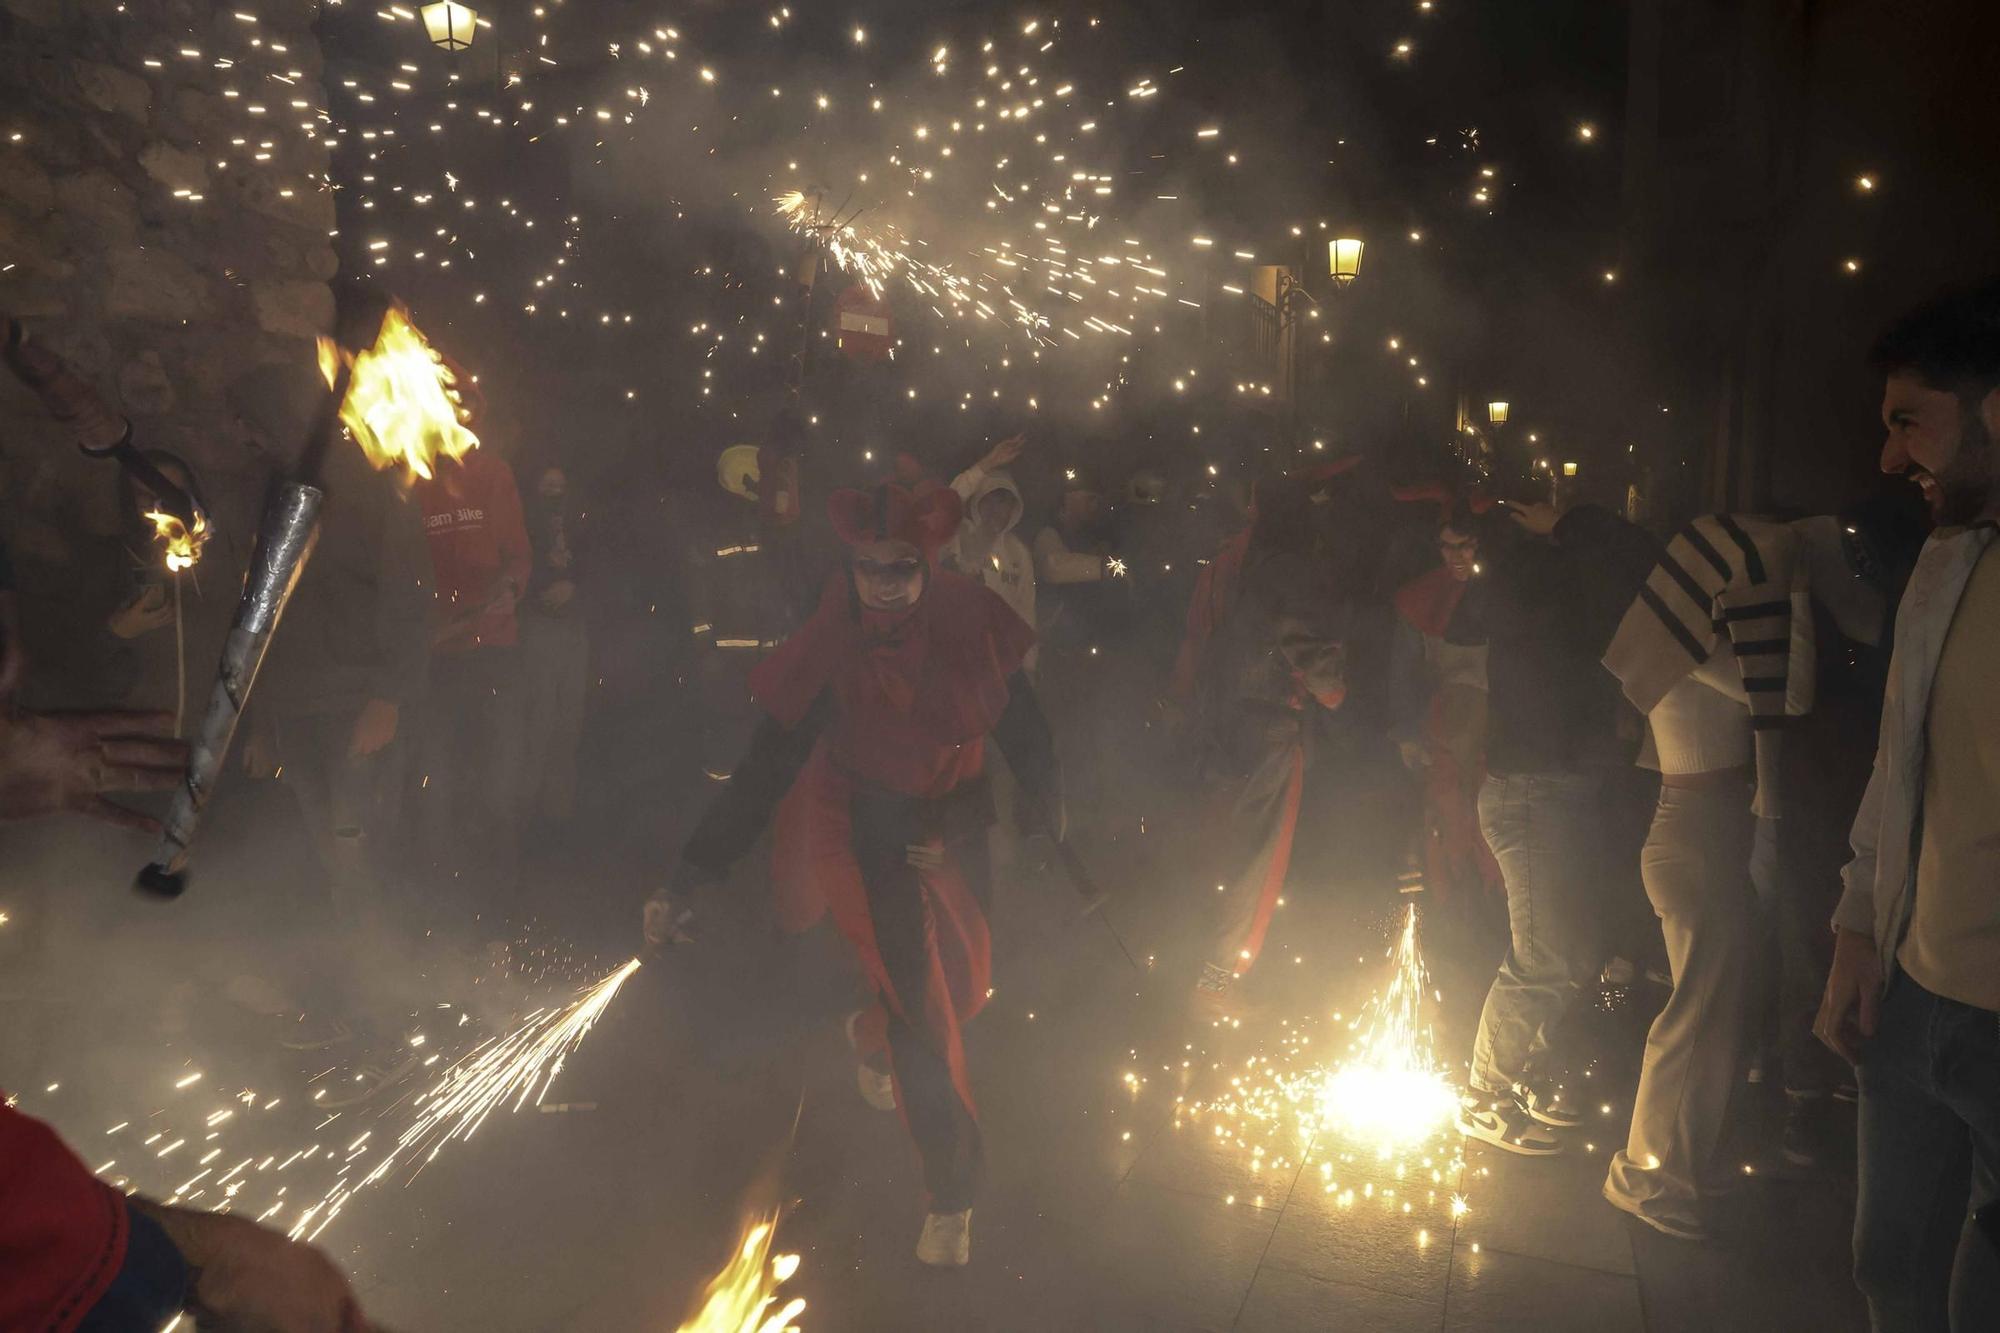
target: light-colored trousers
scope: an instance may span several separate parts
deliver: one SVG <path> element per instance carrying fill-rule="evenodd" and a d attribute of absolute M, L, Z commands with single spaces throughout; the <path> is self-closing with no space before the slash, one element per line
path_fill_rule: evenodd
<path fill-rule="evenodd" d="M 1606 1189 L 1662 1216 L 1692 1217 L 1702 1184 L 1710 1179 L 1745 1047 L 1760 944 L 1757 903 L 1749 872 L 1755 827 L 1748 780 L 1698 787 L 1663 786 L 1640 864 L 1646 891 L 1662 925 L 1673 982 L 1670 998 L 1649 1029 L 1627 1146 L 1612 1159 Z"/>

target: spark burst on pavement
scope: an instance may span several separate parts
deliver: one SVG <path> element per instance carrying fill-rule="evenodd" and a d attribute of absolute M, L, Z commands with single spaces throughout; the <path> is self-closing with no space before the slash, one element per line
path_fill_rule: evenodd
<path fill-rule="evenodd" d="M 1252 1053 L 1227 1063 L 1192 1043 L 1162 1070 L 1188 1087 L 1219 1078 L 1221 1089 L 1209 1095 L 1176 1097 L 1172 1125 L 1176 1131 L 1196 1131 L 1215 1149 L 1240 1154 L 1248 1170 L 1250 1194 L 1227 1194 L 1224 1202 L 1263 1206 L 1268 1197 L 1315 1186 L 1343 1213 L 1360 1208 L 1406 1219 L 1418 1249 L 1451 1232 L 1470 1210 L 1459 1190 L 1466 1166 L 1457 1134 L 1449 1133 L 1457 1094 L 1436 1060 L 1428 1007 L 1432 995 L 1414 907 L 1405 908 L 1389 953 L 1391 974 L 1354 1019 L 1331 1013 L 1334 1031 L 1349 1044 L 1343 1054 L 1332 1054 L 1317 1040 L 1326 1030 L 1316 1021 L 1280 1019 L 1275 1043 L 1260 1043 Z M 1149 1081 L 1129 1071 L 1124 1082 L 1136 1098 Z M 1221 1035 L 1228 1038 L 1239 1031 L 1232 1024 Z"/>
<path fill-rule="evenodd" d="M 1350 1030 L 1357 1033 L 1353 1055 L 1326 1079 L 1319 1098 L 1322 1117 L 1346 1137 L 1386 1150 L 1422 1143 L 1447 1127 L 1457 1106 L 1457 1093 L 1436 1059 L 1427 1010 L 1432 998 L 1430 981 L 1419 943 L 1417 907 L 1407 905 L 1392 955 L 1395 966 L 1388 986 L 1376 994 Z"/>
<path fill-rule="evenodd" d="M 433 1086 L 415 1100 L 416 1118 L 398 1138 L 393 1148 L 358 1180 L 343 1174 L 320 1201 L 305 1210 L 288 1232 L 294 1239 L 318 1237 L 357 1191 L 385 1177 L 398 1163 L 415 1159 L 418 1172 L 454 1140 L 469 1139 L 492 1113 L 510 1101 L 515 1112 L 532 1099 L 538 1104 L 563 1068 L 566 1059 L 588 1033 L 624 983 L 642 964 L 634 957 L 565 1006 L 537 1009 L 509 1034 L 488 1041 L 448 1068 Z M 349 1162 L 361 1155 L 368 1134 L 349 1146 Z"/>

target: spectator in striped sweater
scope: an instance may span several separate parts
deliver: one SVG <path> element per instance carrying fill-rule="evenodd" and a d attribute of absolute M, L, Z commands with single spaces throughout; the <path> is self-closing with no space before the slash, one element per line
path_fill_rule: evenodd
<path fill-rule="evenodd" d="M 1632 703 L 1648 715 L 1648 741 L 1641 762 L 1661 772 L 1661 791 L 1641 860 L 1645 889 L 1663 928 L 1673 980 L 1671 996 L 1650 1027 L 1627 1145 L 1613 1157 L 1604 1191 L 1608 1202 L 1665 1234 L 1686 1240 L 1705 1237 L 1704 1198 L 1721 1171 L 1716 1155 L 1744 1051 L 1762 934 L 1750 867 L 1758 816 L 1778 817 L 1776 744 L 1784 718 L 1808 711 L 1812 695 L 1812 623 L 1801 537 L 1788 525 L 1740 516 L 1710 515 L 1695 519 L 1674 538 L 1621 621 L 1604 658 Z"/>

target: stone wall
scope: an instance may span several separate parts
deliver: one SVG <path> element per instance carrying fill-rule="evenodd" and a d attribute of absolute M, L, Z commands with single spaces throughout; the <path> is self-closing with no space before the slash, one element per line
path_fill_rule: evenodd
<path fill-rule="evenodd" d="M 310 0 L 0 0 L 0 309 L 24 320 L 36 338 L 63 355 L 133 424 L 137 444 L 174 452 L 192 466 L 217 531 L 201 566 L 179 579 L 180 634 L 170 625 L 131 641 L 107 630 L 138 579 L 164 577 L 135 506 L 121 502 L 115 466 L 83 457 L 12 378 L 0 371 L 0 530 L 14 565 L 30 674 L 23 695 L 30 704 L 162 704 L 174 698 L 175 653 L 183 653 L 199 699 L 231 612 L 267 481 L 299 447 L 302 430 L 286 420 L 311 410 L 313 337 L 333 324 L 335 258 L 321 61 Z M 272 366 L 286 366 L 286 410 L 271 410 Z"/>
<path fill-rule="evenodd" d="M 0 0 L 0 309 L 25 319 L 35 336 L 65 355 L 133 421 L 140 444 L 174 451 L 197 467 L 219 517 L 234 522 L 272 464 L 266 450 L 293 444 L 262 440 L 232 406 L 232 386 L 266 362 L 311 363 L 313 336 L 331 325 L 334 209 L 328 181 L 321 55 L 310 27 L 317 5 L 302 0 Z M 65 499 L 93 529 L 109 518 L 101 501 L 110 490 L 102 468 L 61 447 L 12 382 L 0 386 L 0 453 L 9 523 L 31 522 Z"/>

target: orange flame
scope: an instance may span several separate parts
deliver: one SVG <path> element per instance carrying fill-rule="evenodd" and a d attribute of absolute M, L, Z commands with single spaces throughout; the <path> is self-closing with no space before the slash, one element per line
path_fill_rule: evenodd
<path fill-rule="evenodd" d="M 795 1273 L 800 1263 L 797 1254 L 783 1254 L 772 1258 L 769 1252 L 775 1237 L 776 1214 L 750 1224 L 732 1259 L 709 1284 L 699 1305 L 676 1333 L 798 1333 L 798 1326 L 791 1323 L 806 1305 L 802 1298 L 790 1298 L 774 1311 L 770 1308 L 779 1301 L 777 1288 Z"/>
<path fill-rule="evenodd" d="M 416 478 L 431 479 L 439 454 L 458 460 L 479 444 L 477 436 L 465 426 L 469 416 L 453 372 L 416 327 L 399 302 L 387 311 L 374 346 L 351 356 L 329 338 L 318 339 L 319 367 L 330 388 L 343 361 L 353 369 L 339 415 L 375 468 L 387 468 L 400 463 Z"/>
<path fill-rule="evenodd" d="M 191 530 L 178 516 L 159 510 L 149 510 L 144 516 L 154 524 L 156 541 L 164 547 L 166 568 L 171 572 L 179 572 L 193 567 L 199 560 L 210 533 L 206 515 L 197 508 Z"/>

